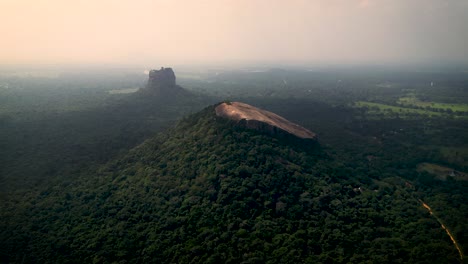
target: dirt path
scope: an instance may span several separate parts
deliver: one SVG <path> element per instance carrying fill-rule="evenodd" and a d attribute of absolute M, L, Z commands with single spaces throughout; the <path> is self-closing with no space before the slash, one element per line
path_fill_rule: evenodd
<path fill-rule="evenodd" d="M 432 210 L 431 207 L 424 202 L 420 199 L 418 199 L 422 206 L 427 209 L 432 216 L 438 221 L 442 228 L 443 229 L 444 229 L 452 241 L 458 251 L 460 255 L 461 260 L 463 261 L 464 257 L 463 253 L 458 243 L 455 239 L 450 231 L 437 216 L 434 215 Z"/>

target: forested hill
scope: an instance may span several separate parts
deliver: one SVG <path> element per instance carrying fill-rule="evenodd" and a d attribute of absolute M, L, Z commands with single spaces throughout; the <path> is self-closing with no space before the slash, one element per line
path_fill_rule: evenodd
<path fill-rule="evenodd" d="M 45 263 L 328 263 L 458 263 L 458 254 L 447 235 L 412 195 L 411 191 L 400 178 L 388 178 L 383 181 L 370 180 L 365 173 L 345 166 L 330 156 L 315 142 L 303 143 L 300 139 L 282 138 L 243 128 L 231 121 L 215 115 L 214 105 L 186 118 L 167 133 L 149 139 L 120 159 L 111 161 L 96 172 L 88 173 L 71 183 L 51 187 L 38 196 L 21 204 L 5 205 L 1 217 L 0 249 L 7 253 L 3 262 Z"/>

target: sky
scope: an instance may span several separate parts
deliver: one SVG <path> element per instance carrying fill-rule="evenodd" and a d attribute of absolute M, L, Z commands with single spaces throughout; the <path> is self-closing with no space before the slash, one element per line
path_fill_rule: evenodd
<path fill-rule="evenodd" d="M 373 63 L 420 63 L 451 62 L 468 63 L 468 0 L 147 0 L 0 0 L 0 64 L 109 64 L 132 65 L 161 65 L 211 63 Z"/>

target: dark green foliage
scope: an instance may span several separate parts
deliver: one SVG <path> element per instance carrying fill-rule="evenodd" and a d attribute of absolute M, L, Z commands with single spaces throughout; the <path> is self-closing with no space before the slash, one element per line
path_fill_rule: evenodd
<path fill-rule="evenodd" d="M 466 120 L 444 116 L 429 118 L 416 114 L 405 120 L 394 112 L 390 118 L 370 116 L 369 109 L 351 107 L 353 102 L 361 100 L 394 105 L 401 96 L 411 92 L 421 100 L 466 104 L 466 74 L 419 74 L 320 72 L 311 72 L 273 70 L 262 73 L 225 72 L 212 77 L 209 82 L 179 79 L 184 87 L 193 91 L 198 89 L 234 101 L 243 101 L 279 114 L 318 133 L 320 146 L 292 138 L 273 137 L 238 127 L 226 120 L 216 118 L 211 108 L 183 119 L 176 127 L 156 136 L 155 132 L 166 130 L 180 117 L 215 101 L 199 96 L 161 100 L 140 94 L 108 96 L 106 90 L 138 86 L 143 80 L 142 75 L 122 80 L 100 76 L 105 80 L 64 78 L 57 81 L 29 78 L 6 79 L 11 86 L 28 88 L 0 90 L 0 263 L 351 263 L 460 263 L 458 253 L 438 222 L 420 204 L 418 199 L 424 200 L 451 231 L 464 251 L 468 252 L 467 220 L 468 182 L 449 177 L 445 181 L 416 169 L 420 162 L 434 163 L 467 172 L 466 153 L 467 131 Z M 435 80 L 437 87 L 427 88 L 427 79 Z M 383 81 L 392 84 L 387 87 L 379 86 Z"/>
<path fill-rule="evenodd" d="M 238 127 L 230 121 L 215 117 L 213 107 L 209 107 L 200 113 L 187 117 L 166 134 L 148 140 L 124 157 L 109 163 L 95 174 L 85 175 L 71 185 L 51 187 L 10 214 L 0 236 L 10 238 L 1 245 L 9 254 L 9 261 L 17 262 L 24 258 L 28 262 L 110 263 L 114 262 L 195 263 L 346 263 L 374 262 L 390 263 L 423 262 L 453 263 L 457 261 L 457 253 L 445 233 L 420 205 L 408 190 L 385 182 L 373 181 L 374 187 L 358 180 L 365 177 L 356 171 L 330 159 L 317 144 L 303 147 L 254 131 Z"/>

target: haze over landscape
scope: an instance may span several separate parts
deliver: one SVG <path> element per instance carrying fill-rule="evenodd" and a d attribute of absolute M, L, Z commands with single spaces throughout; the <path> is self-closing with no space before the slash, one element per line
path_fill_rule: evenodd
<path fill-rule="evenodd" d="M 193 1 L 171 0 L 102 0 L 98 1 L 88 0 L 75 1 L 67 0 L 0 0 L 0 35 L 3 43 L 0 52 L 0 64 L 62 64 L 133 65 L 216 63 L 377 63 L 468 63 L 468 2 L 461 0 L 440 1 L 436 0 L 348 0 L 293 0 L 289 1 L 269 0 L 205 0 Z"/>
<path fill-rule="evenodd" d="M 377 263 L 381 264 L 412 263 L 467 264 L 468 237 L 468 0 L 81 0 L 0 0 L 0 263 L 256 263 L 260 264 L 301 263 Z"/>

